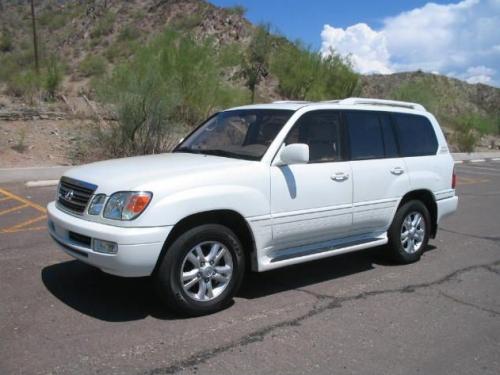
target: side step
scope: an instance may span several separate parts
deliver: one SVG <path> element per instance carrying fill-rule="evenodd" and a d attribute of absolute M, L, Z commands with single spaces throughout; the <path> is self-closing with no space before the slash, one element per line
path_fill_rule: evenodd
<path fill-rule="evenodd" d="M 270 258 L 267 263 L 262 265 L 262 271 L 315 260 L 373 247 L 379 246 L 387 244 L 388 240 L 385 232 L 383 235 L 375 237 L 367 237 L 360 239 L 353 239 L 342 241 L 332 241 L 314 245 L 301 246 L 295 249 L 288 249 L 287 254 L 280 254 L 275 257 Z"/>

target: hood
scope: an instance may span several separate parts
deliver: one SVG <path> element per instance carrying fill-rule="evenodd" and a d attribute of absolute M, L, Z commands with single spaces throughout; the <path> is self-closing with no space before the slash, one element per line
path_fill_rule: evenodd
<path fill-rule="evenodd" d="M 220 170 L 250 163 L 256 163 L 243 160 L 207 155 L 183 153 L 160 154 L 125 158 L 103 161 L 80 166 L 72 169 L 65 173 L 65 176 L 97 185 L 100 193 L 110 194 L 119 191 L 134 190 L 139 186 L 143 186 L 148 183 L 202 172 L 206 173 L 212 170 Z"/>

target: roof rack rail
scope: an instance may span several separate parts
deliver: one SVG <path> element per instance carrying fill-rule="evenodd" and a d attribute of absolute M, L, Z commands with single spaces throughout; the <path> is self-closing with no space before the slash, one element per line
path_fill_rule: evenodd
<path fill-rule="evenodd" d="M 416 103 L 402 101 L 388 100 L 381 99 L 361 98 L 352 97 L 338 101 L 330 101 L 332 102 L 336 102 L 340 104 L 353 104 L 372 105 L 391 106 L 411 109 L 424 112 L 426 111 L 425 107 L 420 104 Z"/>
<path fill-rule="evenodd" d="M 292 100 L 280 100 L 278 101 L 273 101 L 273 104 L 306 104 L 311 103 L 310 101 Z"/>

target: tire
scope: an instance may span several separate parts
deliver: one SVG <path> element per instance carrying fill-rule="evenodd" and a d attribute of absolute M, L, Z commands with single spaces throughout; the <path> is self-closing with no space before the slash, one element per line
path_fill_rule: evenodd
<path fill-rule="evenodd" d="M 398 209 L 388 232 L 389 242 L 389 248 L 390 254 L 394 261 L 401 264 L 408 264 L 418 261 L 426 248 L 428 243 L 431 226 L 430 214 L 426 206 L 421 201 L 415 200 L 407 202 L 400 207 Z M 416 225 L 419 217 L 420 219 L 420 224 Z"/>
<path fill-rule="evenodd" d="M 243 248 L 237 236 L 228 228 L 221 225 L 209 224 L 199 226 L 189 230 L 177 238 L 167 250 L 155 275 L 156 287 L 160 297 L 169 308 L 183 315 L 196 316 L 214 313 L 229 306 L 243 279 L 245 267 L 245 258 Z M 199 253 L 200 248 L 203 256 Z"/>

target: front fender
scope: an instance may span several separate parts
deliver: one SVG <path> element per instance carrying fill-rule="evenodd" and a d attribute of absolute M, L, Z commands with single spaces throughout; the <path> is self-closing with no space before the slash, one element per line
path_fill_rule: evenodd
<path fill-rule="evenodd" d="M 247 218 L 269 214 L 270 210 L 269 200 L 265 193 L 254 188 L 236 185 L 214 185 L 188 189 L 171 194 L 155 202 L 153 206 L 148 207 L 147 215 L 144 216 L 141 224 L 145 226 L 161 226 L 174 225 L 181 220 L 186 217 L 197 213 L 215 210 L 232 210 Z"/>

